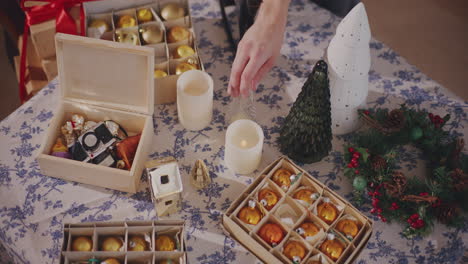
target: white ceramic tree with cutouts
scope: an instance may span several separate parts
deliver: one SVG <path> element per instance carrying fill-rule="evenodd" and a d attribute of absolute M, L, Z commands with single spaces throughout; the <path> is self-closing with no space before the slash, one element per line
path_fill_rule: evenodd
<path fill-rule="evenodd" d="M 365 9 L 364 4 L 358 3 L 340 23 L 337 28 L 335 36 L 332 39 L 327 50 L 327 58 L 329 66 L 329 70 L 331 101 L 332 132 L 337 135 L 349 133 L 359 128 L 360 124 L 357 110 L 366 104 L 368 91 L 368 74 L 370 67 L 370 51 L 369 44 L 371 36 L 367 15 Z"/>

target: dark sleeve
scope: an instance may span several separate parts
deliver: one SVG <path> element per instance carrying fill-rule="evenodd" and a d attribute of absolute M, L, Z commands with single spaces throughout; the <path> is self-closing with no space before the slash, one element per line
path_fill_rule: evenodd
<path fill-rule="evenodd" d="M 335 14 L 341 17 L 344 17 L 354 6 L 360 2 L 360 0 L 312 0 L 315 2 L 322 7 L 323 7 L 329 10 Z"/>

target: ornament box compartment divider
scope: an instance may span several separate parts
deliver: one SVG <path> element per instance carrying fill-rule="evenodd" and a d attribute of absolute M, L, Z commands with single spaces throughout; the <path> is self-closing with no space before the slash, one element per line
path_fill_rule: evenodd
<path fill-rule="evenodd" d="M 204 71 L 204 65 L 199 55 L 195 31 L 193 27 L 189 4 L 188 0 L 134 0 L 130 1 L 126 0 L 103 0 L 101 1 L 92 1 L 83 3 L 85 18 L 86 35 L 89 36 L 88 30 L 88 26 L 92 19 L 98 18 L 106 20 L 111 26 L 111 31 L 104 34 L 101 38 L 115 42 L 115 34 L 116 29 L 115 20 L 117 14 L 138 10 L 142 8 L 150 8 L 153 15 L 153 21 L 139 24 L 133 28 L 137 30 L 146 25 L 151 24 L 158 24 L 163 30 L 163 42 L 156 44 L 146 44 L 140 40 L 141 45 L 153 48 L 155 51 L 155 62 L 154 69 L 163 70 L 169 75 L 159 78 L 154 78 L 154 104 L 164 104 L 176 102 L 177 94 L 177 90 L 176 86 L 179 75 L 175 75 L 175 68 L 179 62 L 185 62 L 189 60 L 196 61 L 200 70 Z M 185 12 L 185 16 L 177 19 L 165 21 L 161 16 L 161 10 L 165 5 L 170 3 L 175 3 L 184 8 Z M 187 28 L 191 34 L 188 39 L 173 43 L 169 43 L 166 34 L 173 26 L 179 26 Z M 174 58 L 172 51 L 179 45 L 187 45 L 193 48 L 196 54 L 185 58 Z M 130 43 L 125 45 L 133 46 Z"/>
<path fill-rule="evenodd" d="M 103 260 L 109 258 L 114 258 L 120 261 L 121 264 L 148 264 L 159 263 L 164 260 L 169 260 L 182 264 L 187 263 L 186 256 L 185 233 L 185 225 L 183 220 L 156 220 L 154 221 L 131 221 L 109 222 L 94 222 L 71 224 L 64 224 L 64 234 L 60 264 L 66 264 L 81 263 L 86 260 L 93 259 Z M 176 234 L 174 238 L 178 247 L 173 251 L 156 251 L 154 246 L 156 238 L 158 234 Z M 128 251 L 129 239 L 132 235 L 146 235 L 145 239 L 149 240 L 149 250 L 145 251 Z M 102 238 L 109 236 L 117 236 L 124 242 L 121 251 L 101 251 Z M 72 247 L 73 239 L 78 236 L 84 236 L 89 237 L 92 241 L 92 251 L 72 251 Z"/>
<path fill-rule="evenodd" d="M 128 192 L 136 192 L 150 149 L 153 135 L 153 121 L 152 116 L 154 107 L 153 98 L 153 80 L 154 50 L 146 47 L 126 46 L 113 42 L 58 33 L 56 37 L 58 72 L 61 97 L 53 118 L 48 128 L 37 159 L 42 174 L 63 179 Z M 130 170 L 123 170 L 49 155 L 51 149 L 60 133 L 64 121 L 69 119 L 72 114 L 81 114 L 88 120 L 96 121 L 113 120 L 118 123 L 129 132 L 129 136 L 141 133 L 140 141 Z M 126 74 L 119 74 L 122 70 Z M 122 65 L 121 61 L 128 62 Z"/>
<path fill-rule="evenodd" d="M 265 263 L 294 263 L 282 253 L 283 246 L 290 240 L 298 241 L 306 247 L 306 255 L 299 263 L 308 263 L 312 260 L 322 259 L 322 263 L 353 263 L 367 243 L 372 233 L 373 222 L 360 212 L 347 201 L 294 163 L 286 157 L 281 157 L 266 167 L 259 175 L 231 205 L 223 216 L 223 225 L 226 232 L 238 241 Z M 258 234 L 259 229 L 266 223 L 274 223 L 280 226 L 285 235 L 279 244 L 273 247 L 264 241 Z M 332 234 L 343 243 L 345 247 L 340 257 L 335 261 L 322 253 L 319 247 L 327 238 L 327 234 Z M 239 210 L 247 204 L 249 200 L 253 200 L 264 215 L 257 225 L 250 225 L 241 221 L 238 216 Z M 319 218 L 314 210 L 324 197 L 328 197 L 332 203 L 336 205 L 339 213 L 334 221 L 329 224 Z M 290 187 L 286 191 L 278 186 L 272 179 L 272 175 L 280 168 L 286 169 L 297 175 L 301 175 L 299 179 L 293 180 Z M 266 210 L 258 200 L 257 192 L 266 187 L 278 194 L 278 201 L 270 210 Z M 335 229 L 338 222 L 350 218 L 358 222 L 359 230 L 354 238 L 348 237 Z M 302 188 L 308 188 L 316 191 L 319 196 L 312 204 L 304 204 L 293 198 L 294 193 Z M 314 223 L 321 230 L 311 239 L 306 240 L 297 233 L 296 228 L 305 221 Z M 293 223 L 286 223 L 281 220 L 282 211 L 292 214 Z"/>

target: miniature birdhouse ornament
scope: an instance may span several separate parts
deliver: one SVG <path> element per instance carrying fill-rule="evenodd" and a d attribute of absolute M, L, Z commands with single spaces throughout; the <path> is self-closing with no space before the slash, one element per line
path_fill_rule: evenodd
<path fill-rule="evenodd" d="M 149 180 L 152 193 L 152 198 L 155 205 L 155 209 L 158 216 L 162 216 L 180 211 L 182 199 L 181 195 L 183 188 L 179 168 L 176 160 L 172 157 L 165 158 L 153 160 L 146 163 L 146 172 Z"/>
<path fill-rule="evenodd" d="M 335 36 L 332 39 L 327 50 L 327 58 L 329 66 L 329 73 L 331 101 L 332 133 L 338 135 L 349 133 L 359 128 L 360 124 L 357 110 L 364 107 L 367 101 L 368 89 L 368 74 L 370 67 L 370 51 L 369 44 L 371 36 L 367 15 L 363 3 L 358 3 L 340 23 L 337 28 Z"/>

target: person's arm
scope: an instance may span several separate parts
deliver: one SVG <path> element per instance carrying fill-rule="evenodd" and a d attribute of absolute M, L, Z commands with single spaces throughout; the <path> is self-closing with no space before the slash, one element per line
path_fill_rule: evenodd
<path fill-rule="evenodd" d="M 291 0 L 263 0 L 254 23 L 246 32 L 239 43 L 237 53 L 232 67 L 228 89 L 228 93 L 235 97 L 242 95 L 247 96 L 250 90 L 255 90 L 259 82 L 263 77 L 273 66 L 280 52 L 281 46 L 283 42 L 289 4 Z"/>

